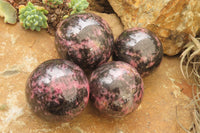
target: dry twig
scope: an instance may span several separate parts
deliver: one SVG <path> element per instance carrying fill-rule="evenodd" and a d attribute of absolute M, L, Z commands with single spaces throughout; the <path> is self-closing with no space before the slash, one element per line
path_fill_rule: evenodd
<path fill-rule="evenodd" d="M 178 120 L 177 120 L 179 124 L 183 129 L 185 131 L 188 133 L 189 132 L 196 133 L 200 133 L 200 38 L 196 38 L 191 35 L 189 35 L 189 36 L 191 40 L 188 44 L 185 45 L 185 49 L 181 55 L 180 68 L 183 75 L 185 79 L 194 78 L 195 83 L 192 89 L 193 91 L 193 96 L 194 110 L 193 114 L 194 120 L 193 124 L 192 122 L 191 130 L 188 130 L 184 128 Z M 185 70 L 183 67 L 185 62 L 186 66 L 185 64 Z M 191 66 L 191 69 L 188 67 Z M 194 88 L 195 86 L 195 90 Z"/>

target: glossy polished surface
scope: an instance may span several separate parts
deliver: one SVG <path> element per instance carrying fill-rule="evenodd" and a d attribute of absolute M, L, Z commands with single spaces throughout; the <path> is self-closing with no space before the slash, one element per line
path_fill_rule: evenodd
<path fill-rule="evenodd" d="M 135 69 L 130 65 L 126 63 L 118 61 L 116 62 L 110 62 L 103 65 L 98 68 L 94 71 L 93 71 L 90 79 L 91 99 L 92 102 L 98 110 L 106 115 L 108 115 L 114 117 L 121 117 L 126 115 L 134 111 L 138 106 L 141 102 L 143 94 L 144 87 L 143 86 L 143 82 L 139 74 L 136 69 Z"/>
<path fill-rule="evenodd" d="M 130 64 L 137 69 L 139 73 L 143 76 L 150 72 L 152 70 L 159 65 L 162 59 L 163 54 L 163 50 L 162 45 L 158 38 L 150 31 L 146 29 L 140 28 L 135 28 L 124 31 L 120 36 L 119 36 L 115 44 L 114 49 L 114 60 L 119 60 L 124 61 Z"/>
<path fill-rule="evenodd" d="M 112 53 L 112 51 L 114 40 L 112 32 L 108 24 L 100 17 L 94 14 L 90 13 L 82 13 L 84 14 L 79 14 L 73 15 L 61 22 L 57 30 L 55 40 L 56 47 L 58 52 L 61 56 L 63 58 L 69 59 L 70 60 L 77 64 L 81 67 L 85 69 L 93 69 L 102 64 L 106 62 L 110 57 Z"/>
<path fill-rule="evenodd" d="M 82 70 L 78 66 L 71 62 L 65 60 L 59 59 L 55 59 L 53 60 L 49 60 L 39 65 L 32 73 L 29 78 L 27 82 L 26 91 L 26 95 L 27 99 L 33 110 L 37 114 L 47 120 L 55 120 L 68 121 L 80 113 L 86 106 L 88 102 L 89 96 L 89 86 L 88 81 Z"/>

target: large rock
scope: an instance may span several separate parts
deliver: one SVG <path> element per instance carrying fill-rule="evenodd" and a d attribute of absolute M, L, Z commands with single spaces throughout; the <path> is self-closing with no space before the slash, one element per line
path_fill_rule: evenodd
<path fill-rule="evenodd" d="M 54 37 L 46 33 L 46 31 L 36 32 L 25 30 L 19 24 L 13 25 L 4 24 L 2 18 L 0 18 L 0 63 L 1 61 L 0 70 L 0 133 L 7 133 L 11 132 L 18 133 L 24 132 L 25 133 L 56 133 L 103 133 L 157 133 L 185 133 L 177 123 L 176 114 L 176 108 L 177 106 L 179 120 L 185 127 L 189 127 L 192 120 L 190 113 L 192 109 L 189 107 L 190 99 L 181 92 L 187 91 L 191 92 L 191 86 L 188 85 L 183 77 L 179 68 L 179 62 L 178 58 L 170 58 L 164 57 L 162 62 L 158 68 L 150 75 L 144 78 L 145 91 L 142 103 L 136 111 L 125 117 L 120 119 L 114 119 L 102 117 L 93 106 L 89 103 L 86 109 L 77 117 L 68 123 L 51 122 L 47 122 L 34 115 L 27 104 L 25 96 L 25 89 L 26 81 L 32 70 L 44 61 L 51 59 L 59 58 L 54 45 Z M 98 14 L 106 20 L 112 28 L 115 38 L 121 33 L 123 29 L 117 16 L 116 15 Z"/>
<path fill-rule="evenodd" d="M 162 42 L 164 49 L 164 53 L 168 55 L 175 55 L 180 52 L 183 46 L 187 41 L 188 34 L 196 35 L 197 30 L 200 28 L 200 0 L 108 0 L 116 13 L 120 17 L 125 29 L 133 27 L 145 27 L 151 30 L 156 33 Z"/>

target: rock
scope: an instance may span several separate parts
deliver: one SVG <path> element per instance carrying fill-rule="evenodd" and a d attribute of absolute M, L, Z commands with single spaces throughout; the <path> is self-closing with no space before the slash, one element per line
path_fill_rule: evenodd
<path fill-rule="evenodd" d="M 116 13 L 120 17 L 125 29 L 133 27 L 144 27 L 149 29 L 156 33 L 157 36 L 159 37 L 163 44 L 164 49 L 164 53 L 171 56 L 178 54 L 181 50 L 183 46 L 188 40 L 188 34 L 196 35 L 196 33 L 200 27 L 200 0 L 108 0 Z"/>
<path fill-rule="evenodd" d="M 126 117 L 119 119 L 112 119 L 101 117 L 99 114 L 90 103 L 82 114 L 69 123 L 59 123 L 57 122 L 53 123 L 44 121 L 33 114 L 27 104 L 25 96 L 25 87 L 26 81 L 31 71 L 41 63 L 46 60 L 59 58 L 54 45 L 54 37 L 50 35 L 43 30 L 40 32 L 33 32 L 28 30 L 24 30 L 19 23 L 12 25 L 4 24 L 3 18 L 0 18 L 0 82 L 0 109 L 0 132 L 10 132 L 21 133 L 22 131 L 26 133 L 32 132 L 65 133 L 83 132 L 88 133 L 103 133 L 101 132 L 110 133 L 122 132 L 127 133 L 144 133 L 148 132 L 151 133 L 155 132 L 170 133 L 185 133 L 177 123 L 176 114 L 176 107 L 178 107 L 178 117 L 180 122 L 187 128 L 189 127 L 192 121 L 191 112 L 193 108 L 186 108 L 191 104 L 191 100 L 180 91 L 191 90 L 192 86 L 189 86 L 181 74 L 179 67 L 179 58 L 170 58 L 164 57 L 162 62 L 158 68 L 151 75 L 144 78 L 145 91 L 142 103 L 137 110 Z M 108 22 L 113 31 L 115 37 L 122 32 L 123 29 L 117 16 L 116 15 L 98 14 Z"/>

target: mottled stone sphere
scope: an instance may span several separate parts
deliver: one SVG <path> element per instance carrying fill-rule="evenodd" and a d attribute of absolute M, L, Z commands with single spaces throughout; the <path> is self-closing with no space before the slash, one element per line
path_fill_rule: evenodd
<path fill-rule="evenodd" d="M 100 17 L 92 13 L 80 13 L 82 14 L 77 14 L 69 16 L 69 17 L 61 22 L 58 27 L 56 32 L 55 39 L 55 43 L 57 50 L 61 57 L 69 60 L 72 61 L 84 69 L 91 70 L 95 69 L 95 68 L 104 63 L 107 62 L 112 54 L 114 42 L 113 34 L 107 22 Z"/>
<path fill-rule="evenodd" d="M 114 52 L 113 59 L 116 61 L 122 61 L 126 62 L 130 64 L 137 69 L 137 70 L 141 75 L 142 76 L 146 75 L 159 65 L 161 62 L 163 54 L 163 48 L 161 42 L 154 33 L 153 33 L 147 29 L 141 28 L 134 28 L 123 31 L 121 34 L 117 39 L 114 46 Z"/>
<path fill-rule="evenodd" d="M 89 84 L 88 80 L 83 71 L 80 67 L 73 63 L 69 61 L 61 59 L 55 59 L 46 61 L 41 64 L 32 72 L 27 81 L 26 90 L 26 96 L 27 100 L 33 111 L 38 115 L 46 120 L 51 121 L 68 121 L 70 120 L 82 112 L 86 106 L 88 102 L 89 96 Z"/>
<path fill-rule="evenodd" d="M 90 97 L 92 102 L 97 109 L 103 114 L 113 117 L 122 117 L 134 111 L 138 106 L 141 102 L 143 94 L 144 87 L 143 86 L 143 81 L 140 76 L 140 75 L 135 68 L 134 68 L 130 65 L 124 62 L 118 61 L 115 61 L 104 64 L 92 72 L 90 79 Z"/>

